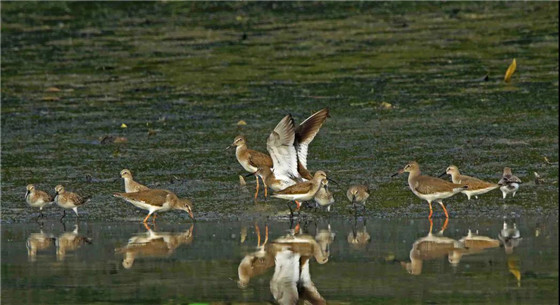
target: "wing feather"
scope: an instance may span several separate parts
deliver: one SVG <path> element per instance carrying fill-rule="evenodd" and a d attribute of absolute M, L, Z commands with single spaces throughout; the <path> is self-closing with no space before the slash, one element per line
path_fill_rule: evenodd
<path fill-rule="evenodd" d="M 323 108 L 309 117 L 300 124 L 295 131 L 295 146 L 296 146 L 298 162 L 306 169 L 307 167 L 307 161 L 308 147 L 311 142 L 317 134 L 327 117 L 329 117 L 329 112 L 328 108 Z"/>
<path fill-rule="evenodd" d="M 298 178 L 299 176 L 297 169 L 297 153 L 294 145 L 295 135 L 295 125 L 291 115 L 286 115 L 277 125 L 273 131 L 272 131 L 267 140 L 267 149 L 272 159 L 274 176 L 278 179 L 289 179 Z"/>

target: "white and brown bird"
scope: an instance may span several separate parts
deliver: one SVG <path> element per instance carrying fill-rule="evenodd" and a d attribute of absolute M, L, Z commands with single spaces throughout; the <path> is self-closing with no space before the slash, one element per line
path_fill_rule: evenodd
<path fill-rule="evenodd" d="M 503 195 L 503 199 L 505 199 L 507 195 L 511 193 L 513 198 L 514 197 L 519 187 L 522 182 L 518 177 L 513 175 L 512 172 L 511 168 L 507 167 L 505 167 L 503 171 L 503 175 L 501 179 L 498 183 L 498 185 L 499 185 Z"/>
<path fill-rule="evenodd" d="M 139 183 L 134 180 L 133 179 L 131 172 L 129 169 L 124 169 L 120 172 L 120 176 L 124 179 L 125 191 L 127 193 L 137 192 L 140 191 L 147 190 L 150 189 L 146 186 Z"/>
<path fill-rule="evenodd" d="M 66 191 L 62 185 L 57 185 L 55 188 L 56 196 L 55 194 L 54 200 L 57 204 L 59 206 L 63 208 L 63 216 L 61 217 L 61 221 L 66 215 L 66 209 L 72 209 L 75 213 L 77 218 L 79 216 L 78 211 L 78 207 L 84 204 L 89 201 L 89 197 L 84 198 L 77 194 L 72 192 Z"/>
<path fill-rule="evenodd" d="M 28 205 L 35 208 L 39 208 L 40 213 L 39 217 L 44 217 L 42 211 L 45 206 L 52 204 L 54 200 L 52 196 L 45 192 L 40 190 L 37 190 L 33 184 L 28 184 L 26 190 L 25 199 Z"/>
<path fill-rule="evenodd" d="M 497 184 L 488 182 L 469 176 L 461 174 L 457 166 L 450 165 L 446 170 L 440 177 L 444 176 L 445 174 L 450 175 L 453 183 L 458 184 L 464 184 L 468 186 L 468 189 L 462 191 L 467 197 L 469 201 L 473 195 L 477 200 L 479 195 L 481 195 L 498 188 L 500 186 Z"/>
<path fill-rule="evenodd" d="M 169 211 L 173 209 L 186 211 L 193 220 L 192 203 L 189 199 L 180 199 L 171 191 L 159 189 L 152 189 L 131 193 L 116 193 L 112 196 L 121 198 L 131 203 L 135 206 L 142 209 L 150 211 L 143 221 L 145 223 L 153 213 Z M 155 213 L 153 219 L 155 222 Z"/>
<path fill-rule="evenodd" d="M 248 149 L 246 143 L 246 138 L 242 136 L 235 137 L 233 144 L 229 147 L 236 147 L 236 155 L 237 159 L 244 169 L 250 173 L 257 174 L 257 191 L 255 198 L 258 194 L 258 177 L 260 176 L 265 184 L 268 177 L 272 190 L 278 190 L 287 187 L 286 184 L 291 185 L 301 180 L 311 180 L 313 177 L 307 169 L 307 161 L 308 147 L 319 131 L 329 114 L 328 108 L 324 108 L 313 114 L 296 127 L 291 115 L 286 115 L 277 125 L 267 139 L 267 150 L 270 155 Z"/>
<path fill-rule="evenodd" d="M 289 200 L 295 202 L 297 206 L 296 210 L 300 210 L 301 205 L 300 201 L 305 201 L 313 199 L 316 194 L 320 188 L 328 183 L 327 177 L 325 172 L 321 171 L 317 171 L 314 175 L 312 181 L 300 182 L 289 187 L 285 189 L 274 193 L 272 196 L 278 198 Z M 289 208 L 292 216 L 293 214 L 292 210 L 288 203 Z"/>
<path fill-rule="evenodd" d="M 328 184 L 328 179 L 327 182 L 320 187 L 319 191 L 315 194 L 314 199 L 315 203 L 322 207 L 327 207 L 327 211 L 330 212 L 332 206 L 335 202 L 333 194 L 329 189 Z"/>
<path fill-rule="evenodd" d="M 368 186 L 364 184 L 362 185 L 351 185 L 347 191 L 346 195 L 348 199 L 352 204 L 352 205 L 356 210 L 356 205 L 361 205 L 365 207 L 366 202 L 370 195 L 369 193 L 370 191 Z"/>
<path fill-rule="evenodd" d="M 413 161 L 407 164 L 404 168 L 400 170 L 392 176 L 396 176 L 405 172 L 409 172 L 408 181 L 409 187 L 416 196 L 424 200 L 428 201 L 430 209 L 429 219 L 433 213 L 431 201 L 435 201 L 439 203 L 443 209 L 447 219 L 449 217 L 448 213 L 442 200 L 450 197 L 469 188 L 464 184 L 456 184 L 434 177 L 421 175 L 420 168 L 417 162 Z"/>

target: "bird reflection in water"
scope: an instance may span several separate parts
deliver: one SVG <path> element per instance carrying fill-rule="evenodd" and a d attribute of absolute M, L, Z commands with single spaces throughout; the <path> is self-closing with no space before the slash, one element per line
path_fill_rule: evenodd
<path fill-rule="evenodd" d="M 348 233 L 347 240 L 350 247 L 357 250 L 366 248 L 371 240 L 371 236 L 367 231 L 366 222 L 364 219 L 362 227 L 358 230 L 357 222 L 355 218 L 352 229 L 353 230 Z"/>
<path fill-rule="evenodd" d="M 499 247 L 500 243 L 499 240 L 493 239 L 489 237 L 476 234 L 473 234 L 469 229 L 467 236 L 463 237 L 459 241 L 463 246 L 464 248 L 453 250 L 449 255 L 449 261 L 453 266 L 457 266 L 463 256 L 475 254 L 483 252 L 486 249 L 495 248 Z"/>
<path fill-rule="evenodd" d="M 29 261 L 34 262 L 36 261 L 37 251 L 43 251 L 48 249 L 55 244 L 55 238 L 53 234 L 44 233 L 42 228 L 39 233 L 31 233 L 28 238 L 26 242 L 26 246 L 28 251 L 28 257 Z"/>
<path fill-rule="evenodd" d="M 270 290 L 275 300 L 280 304 L 295 304 L 302 301 L 306 301 L 312 304 L 327 304 L 320 294 L 311 279 L 309 268 L 309 262 L 312 256 L 320 264 L 327 264 L 329 256 L 328 249 L 334 237 L 333 233 L 328 230 L 316 231 L 319 242 L 310 235 L 303 233 L 298 224 L 290 233 L 273 241 L 268 244 L 268 227 L 265 227 L 265 238 L 262 246 L 259 227 L 255 224 L 258 241 L 257 251 L 247 254 L 240 263 L 238 270 L 239 279 L 238 283 L 240 288 L 247 287 L 251 278 L 259 275 L 274 266 L 274 273 L 270 281 Z"/>
<path fill-rule="evenodd" d="M 401 264 L 411 275 L 419 275 L 422 273 L 423 261 L 427 260 L 431 260 L 443 257 L 456 250 L 464 249 L 464 246 L 456 240 L 442 235 L 448 224 L 448 219 L 446 219 L 439 233 L 432 234 L 433 222 L 430 218 L 430 229 L 427 236 L 417 239 L 413 244 L 410 253 L 410 262 L 401 262 Z"/>
<path fill-rule="evenodd" d="M 521 284 L 520 260 L 518 256 L 514 254 L 514 248 L 519 246 L 521 239 L 522 241 L 521 233 L 514 222 L 511 226 L 504 220 L 503 224 L 502 229 L 498 235 L 498 239 L 500 240 L 501 244 L 504 248 L 507 259 L 507 263 L 509 272 L 516 278 L 518 288 Z"/>
<path fill-rule="evenodd" d="M 187 231 L 178 233 L 158 232 L 154 231 L 146 224 L 144 224 L 147 232 L 134 235 L 129 240 L 127 245 L 123 247 L 114 249 L 116 253 L 124 255 L 122 266 L 127 269 L 132 268 L 135 259 L 146 257 L 167 257 L 173 254 L 178 247 L 182 245 L 188 245 L 192 243 L 193 239 L 193 234 L 194 225 L 193 223 Z"/>
<path fill-rule="evenodd" d="M 78 234 L 78 228 L 79 230 L 78 224 L 75 224 L 73 232 L 65 232 L 56 238 L 56 250 L 57 260 L 62 261 L 64 260 L 67 253 L 71 251 L 75 251 L 85 244 L 91 244 L 93 239 Z"/>

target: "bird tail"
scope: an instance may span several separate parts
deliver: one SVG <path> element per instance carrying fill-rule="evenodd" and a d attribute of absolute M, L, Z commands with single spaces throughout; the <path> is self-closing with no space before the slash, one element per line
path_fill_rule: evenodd
<path fill-rule="evenodd" d="M 454 192 L 457 193 L 465 190 L 469 188 L 468 187 L 467 185 L 463 185 L 459 187 L 453 189 Z"/>

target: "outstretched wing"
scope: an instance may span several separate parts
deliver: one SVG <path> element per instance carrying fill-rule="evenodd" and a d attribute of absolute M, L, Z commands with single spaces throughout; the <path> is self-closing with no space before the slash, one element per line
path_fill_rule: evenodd
<path fill-rule="evenodd" d="M 297 153 L 294 145 L 295 135 L 295 128 L 293 118 L 288 114 L 279 122 L 273 131 L 272 131 L 267 140 L 267 149 L 272 159 L 274 174 L 277 179 L 293 179 L 299 177 L 297 169 Z"/>
<path fill-rule="evenodd" d="M 312 115 L 302 122 L 297 128 L 295 132 L 295 146 L 296 146 L 298 162 L 307 170 L 307 159 L 308 147 L 311 142 L 314 138 L 329 115 L 329 111 L 327 107 L 317 112 Z"/>

